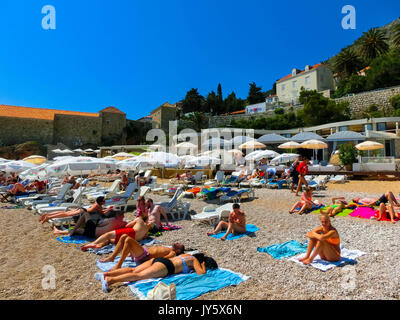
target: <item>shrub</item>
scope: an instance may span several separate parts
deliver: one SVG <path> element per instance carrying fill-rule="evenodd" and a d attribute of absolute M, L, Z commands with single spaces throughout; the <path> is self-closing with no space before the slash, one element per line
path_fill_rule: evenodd
<path fill-rule="evenodd" d="M 342 164 L 345 165 L 351 165 L 356 162 L 357 162 L 358 151 L 352 143 L 346 143 L 348 144 L 343 144 L 339 146 L 339 158 Z"/>

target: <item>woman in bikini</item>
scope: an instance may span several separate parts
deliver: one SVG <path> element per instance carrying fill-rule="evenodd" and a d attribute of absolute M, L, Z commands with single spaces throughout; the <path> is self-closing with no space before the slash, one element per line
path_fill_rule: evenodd
<path fill-rule="evenodd" d="M 101 281 L 102 285 L 102 290 L 107 293 L 110 285 L 121 282 L 132 282 L 140 280 L 156 278 L 163 278 L 175 274 L 184 273 L 188 273 L 194 270 L 199 275 L 205 274 L 208 269 L 217 269 L 218 266 L 214 259 L 205 256 L 206 255 L 200 253 L 192 255 L 184 254 L 169 259 L 164 257 L 151 259 L 134 268 L 122 268 L 114 271 L 102 273 L 95 273 L 95 279 Z"/>
<path fill-rule="evenodd" d="M 302 195 L 301 197 L 301 201 L 296 202 L 292 208 L 289 212 L 290 214 L 294 213 L 297 209 L 296 208 L 300 207 L 298 214 L 301 215 L 303 214 L 305 210 L 310 210 L 314 204 L 314 203 L 312 200 L 312 189 L 308 187 L 307 187 L 305 191 Z"/>
<path fill-rule="evenodd" d="M 304 258 L 298 260 L 305 264 L 311 264 L 316 256 L 318 255 L 324 260 L 332 262 L 336 262 L 340 260 L 341 256 L 340 244 L 340 240 L 339 235 L 337 231 L 331 224 L 329 216 L 325 214 L 321 214 L 319 217 L 321 222 L 321 227 L 318 228 L 310 232 L 308 232 L 306 236 L 309 238 L 307 252 Z"/>
<path fill-rule="evenodd" d="M 350 205 L 347 201 L 346 202 L 344 197 L 335 197 L 337 198 L 332 198 L 332 204 L 337 206 L 334 208 L 331 206 L 327 207 L 325 210 L 321 208 L 320 211 L 321 214 L 326 214 L 330 217 L 333 217 L 345 209 L 355 209 L 358 205 L 354 203 L 350 203 Z"/>

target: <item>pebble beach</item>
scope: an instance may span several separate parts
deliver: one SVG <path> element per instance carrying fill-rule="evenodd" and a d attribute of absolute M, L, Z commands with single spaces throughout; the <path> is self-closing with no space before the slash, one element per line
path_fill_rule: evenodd
<path fill-rule="evenodd" d="M 228 287 L 202 295 L 196 299 L 215 300 L 280 300 L 285 299 L 308 300 L 331 300 L 400 299 L 400 286 L 398 266 L 400 255 L 397 245 L 400 241 L 400 221 L 395 224 L 350 217 L 334 217 L 331 224 L 339 231 L 342 243 L 346 249 L 359 249 L 367 254 L 357 259 L 357 264 L 339 267 L 323 272 L 312 267 L 304 267 L 287 260 L 274 260 L 271 256 L 257 251 L 257 247 L 263 247 L 292 240 L 302 242 L 306 241 L 305 233 L 319 226 L 318 214 L 288 214 L 289 209 L 297 199 L 288 189 L 278 190 L 261 188 L 255 190 L 255 200 L 242 200 L 241 207 L 247 215 L 247 223 L 256 225 L 260 230 L 255 233 L 255 237 L 246 237 L 232 241 L 224 241 L 206 236 L 206 232 L 212 230 L 212 226 L 188 220 L 174 221 L 183 229 L 164 232 L 157 240 L 162 241 L 162 245 L 170 245 L 174 242 L 181 242 L 188 248 L 204 252 L 215 259 L 219 266 L 250 276 L 250 279 L 235 286 Z M 81 245 L 60 243 L 55 238 L 49 224 L 41 225 L 38 221 L 38 216 L 26 209 L 5 209 L 6 204 L 0 204 L 0 245 L 2 253 L 0 259 L 0 299 L 100 300 L 128 300 L 137 299 L 125 285 L 114 285 L 110 293 L 103 293 L 99 283 L 93 277 L 98 270 L 96 266 L 97 255 L 79 250 Z M 328 189 L 314 192 L 313 198 L 324 204 L 330 204 L 332 197 L 343 196 L 347 199 L 358 196 L 377 197 L 389 189 L 397 196 L 400 190 L 400 182 L 368 181 L 350 181 L 344 184 L 328 184 Z M 53 266 L 56 273 L 56 288 L 51 291 L 42 289 L 43 267 Z M 218 201 L 208 202 L 187 198 L 191 203 L 191 214 L 200 213 L 206 204 L 218 204 Z M 145 197 L 158 201 L 168 201 L 168 197 L 149 194 Z M 133 219 L 135 213 L 131 210 L 125 216 L 128 221 Z"/>

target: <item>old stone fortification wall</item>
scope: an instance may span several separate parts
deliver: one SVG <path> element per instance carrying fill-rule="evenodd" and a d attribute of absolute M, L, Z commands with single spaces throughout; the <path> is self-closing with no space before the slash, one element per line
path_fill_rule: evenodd
<path fill-rule="evenodd" d="M 53 121 L 49 120 L 33 119 L 18 118 L 0 117 L 0 140 L 2 144 L 7 145 L 11 145 L 23 143 L 29 141 L 36 141 L 42 144 L 52 143 L 53 139 Z"/>
<path fill-rule="evenodd" d="M 400 86 L 396 86 L 390 88 L 379 90 L 370 91 L 361 93 L 351 96 L 334 99 L 336 102 L 340 102 L 344 101 L 349 102 L 350 111 L 353 117 L 360 118 L 362 117 L 362 113 L 371 105 L 376 104 L 380 110 L 391 111 L 390 98 L 395 95 L 400 94 Z M 246 119 L 254 119 L 261 117 L 270 116 L 274 114 L 272 109 L 266 112 L 250 115 L 241 115 L 219 116 L 214 116 L 210 118 L 210 127 L 217 127 L 226 126 L 230 124 L 231 120 Z M 300 105 L 295 107 L 295 110 L 303 107 Z M 285 112 L 290 108 L 287 106 Z"/>
<path fill-rule="evenodd" d="M 53 144 L 62 143 L 72 148 L 77 148 L 85 144 L 99 145 L 101 141 L 101 132 L 102 128 L 101 123 L 101 117 L 88 117 L 56 114 L 54 120 L 54 137 L 51 143 Z"/>
<path fill-rule="evenodd" d="M 126 144 L 126 134 L 125 129 L 127 124 L 126 119 L 126 115 L 121 113 L 104 112 L 100 112 L 100 117 L 102 120 L 101 134 L 101 138 L 103 143 L 109 140 L 113 142 L 112 144 Z"/>

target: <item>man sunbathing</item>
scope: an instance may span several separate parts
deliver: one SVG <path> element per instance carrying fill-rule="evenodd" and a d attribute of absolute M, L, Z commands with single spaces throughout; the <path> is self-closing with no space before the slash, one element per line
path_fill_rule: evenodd
<path fill-rule="evenodd" d="M 95 273 L 95 279 L 101 281 L 103 292 L 108 292 L 110 285 L 121 282 L 132 282 L 140 280 L 165 277 L 175 274 L 185 273 L 189 273 L 193 270 L 199 275 L 205 274 L 208 269 L 212 270 L 219 268 L 215 260 L 200 253 L 191 255 L 185 254 L 167 259 L 163 257 L 149 260 L 134 268 L 124 268 L 104 273 Z"/>
<path fill-rule="evenodd" d="M 315 204 L 312 200 L 312 189 L 308 187 L 307 187 L 305 191 L 303 193 L 301 199 L 301 201 L 295 203 L 291 210 L 289 212 L 290 214 L 294 213 L 297 209 L 299 206 L 300 208 L 300 210 L 298 212 L 299 215 L 301 215 L 307 210 L 311 210 L 313 206 Z"/>
<path fill-rule="evenodd" d="M 105 214 L 112 211 L 113 208 L 111 206 L 110 208 L 105 210 L 102 206 L 105 202 L 105 198 L 103 197 L 98 197 L 93 205 L 91 205 L 88 209 L 82 208 L 78 208 L 67 211 L 59 211 L 41 215 L 40 219 L 39 217 L 39 221 L 43 224 L 51 219 L 63 218 L 74 217 L 87 212 L 87 213 L 92 214 L 98 213 L 99 214 Z"/>
<path fill-rule="evenodd" d="M 309 238 L 307 252 L 304 258 L 298 260 L 306 265 L 311 264 L 316 256 L 318 255 L 324 260 L 332 262 L 336 262 L 340 260 L 341 256 L 340 244 L 340 240 L 339 235 L 336 229 L 331 225 L 329 215 L 323 214 L 319 216 L 322 226 L 310 232 L 308 232 L 306 236 Z"/>
<path fill-rule="evenodd" d="M 232 205 L 233 210 L 229 215 L 229 217 L 228 222 L 222 221 L 219 222 L 219 223 L 213 232 L 207 232 L 207 236 L 214 235 L 215 235 L 222 230 L 227 229 L 226 233 L 225 234 L 220 240 L 225 241 L 228 235 L 232 233 L 232 234 L 237 233 L 241 234 L 246 232 L 246 217 L 244 212 L 240 210 L 240 204 L 236 203 Z"/>
<path fill-rule="evenodd" d="M 118 244 L 119 241 L 122 235 L 126 234 L 133 239 L 139 241 L 147 237 L 148 232 L 151 226 L 148 222 L 147 217 L 140 216 L 131 222 L 127 224 L 122 228 L 115 229 L 104 234 L 97 239 L 97 240 L 84 246 L 80 249 L 84 251 L 90 248 L 94 249 L 98 249 L 103 247 L 109 244 Z"/>
<path fill-rule="evenodd" d="M 394 195 L 392 191 L 387 191 L 387 192 L 377 199 L 367 198 L 354 198 L 353 200 L 354 202 L 359 204 L 360 207 L 365 206 L 369 207 L 378 206 L 382 203 L 387 204 L 389 201 L 389 204 L 393 207 L 398 206 L 396 207 L 400 207 L 400 203 L 397 200 Z"/>
<path fill-rule="evenodd" d="M 174 243 L 172 247 L 159 246 L 149 247 L 142 246 L 134 239 L 130 237 L 126 234 L 121 236 L 121 237 L 114 251 L 109 258 L 104 259 L 99 262 L 113 262 L 119 253 L 121 253 L 121 256 L 116 266 L 109 271 L 111 271 L 119 269 L 129 254 L 131 255 L 133 261 L 139 264 L 144 262 L 153 258 L 159 258 L 161 257 L 170 258 L 184 253 L 185 249 L 183 245 L 179 243 Z"/>
<path fill-rule="evenodd" d="M 168 218 L 166 213 L 164 209 L 159 205 L 154 205 L 153 200 L 149 198 L 146 202 L 146 208 L 148 212 L 149 224 L 153 225 L 152 229 L 149 230 L 152 232 L 157 232 L 161 230 L 162 229 L 161 218 L 161 214 L 165 220 L 167 225 L 168 225 Z"/>

